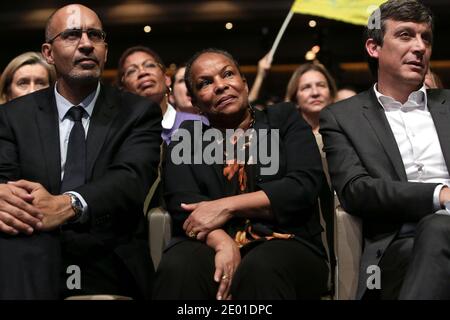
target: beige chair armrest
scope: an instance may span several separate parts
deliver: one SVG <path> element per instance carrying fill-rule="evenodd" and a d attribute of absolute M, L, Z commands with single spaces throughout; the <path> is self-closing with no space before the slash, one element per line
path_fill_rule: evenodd
<path fill-rule="evenodd" d="M 160 262 L 162 255 L 163 250 L 169 242 L 171 237 L 171 218 L 168 212 L 164 209 L 160 207 L 156 207 L 158 208 L 153 208 L 149 211 L 147 216 L 149 225 L 149 243 L 150 251 L 153 263 L 156 270 Z"/>
<path fill-rule="evenodd" d="M 355 299 L 357 290 L 361 255 L 362 251 L 363 238 L 362 235 L 362 224 L 360 219 L 345 212 L 339 204 L 336 208 L 335 227 L 335 251 L 337 262 L 335 273 L 336 273 L 335 282 L 336 287 L 335 298 L 339 300 L 351 300 Z"/>

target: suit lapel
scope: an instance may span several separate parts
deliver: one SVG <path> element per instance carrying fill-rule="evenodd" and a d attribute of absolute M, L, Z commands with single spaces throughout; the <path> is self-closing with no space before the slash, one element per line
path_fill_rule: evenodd
<path fill-rule="evenodd" d="M 118 110 L 111 97 L 111 94 L 106 87 L 102 85 L 100 93 L 95 105 L 89 127 L 86 144 L 87 152 L 87 170 L 86 174 L 88 179 L 91 177 L 93 168 L 96 160 L 101 150 L 112 122 L 113 117 L 117 114 Z"/>
<path fill-rule="evenodd" d="M 52 87 L 36 96 L 38 107 L 36 115 L 36 122 L 39 129 L 39 133 L 40 137 L 43 154 L 42 154 L 44 162 L 46 165 L 49 182 L 49 191 L 54 194 L 59 193 L 61 181 L 61 164 L 59 130 L 59 123 L 56 102 L 54 94 L 54 87 Z"/>
<path fill-rule="evenodd" d="M 449 107 L 444 104 L 447 101 L 442 97 L 440 98 L 436 96 L 441 91 L 436 91 L 428 91 L 428 107 L 435 125 L 441 148 L 446 164 L 449 174 L 450 172 L 450 118 Z"/>
<path fill-rule="evenodd" d="M 383 109 L 379 103 L 372 89 L 370 89 L 367 93 L 366 91 L 367 96 L 364 100 L 363 109 L 363 113 L 377 136 L 387 156 L 390 160 L 400 180 L 407 181 L 407 178 L 401 155 L 394 136 Z"/>

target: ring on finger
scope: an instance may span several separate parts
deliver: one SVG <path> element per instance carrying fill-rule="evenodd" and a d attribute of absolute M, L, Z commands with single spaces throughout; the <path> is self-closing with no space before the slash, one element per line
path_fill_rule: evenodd
<path fill-rule="evenodd" d="M 197 236 L 197 234 L 193 231 L 191 230 L 188 234 L 189 237 L 192 238 L 196 238 Z"/>

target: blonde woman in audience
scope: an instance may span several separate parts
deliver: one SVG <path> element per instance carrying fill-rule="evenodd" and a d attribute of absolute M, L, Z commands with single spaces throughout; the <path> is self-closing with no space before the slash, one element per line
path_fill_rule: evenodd
<path fill-rule="evenodd" d="M 335 101 L 337 92 L 336 83 L 326 68 L 322 64 L 316 63 L 306 63 L 297 68 L 291 77 L 287 88 L 285 100 L 290 101 L 295 103 L 301 115 L 304 119 L 311 127 L 318 147 L 320 152 L 322 165 L 328 184 L 322 186 L 319 192 L 319 201 L 320 203 L 322 224 L 326 230 L 326 237 L 323 233 L 323 241 L 326 245 L 327 252 L 330 258 L 331 267 L 332 273 L 335 265 L 333 246 L 329 241 L 334 238 L 333 231 L 334 199 L 331 187 L 331 182 L 328 171 L 328 166 L 325 153 L 323 151 L 323 142 L 321 134 L 319 132 L 319 118 L 321 110 Z"/>
<path fill-rule="evenodd" d="M 41 53 L 35 52 L 26 52 L 12 59 L 4 70 L 0 78 L 0 105 L 13 99 L 33 92 L 42 89 L 47 88 L 55 82 L 56 74 L 53 66 L 49 65 L 42 56 Z"/>
<path fill-rule="evenodd" d="M 300 66 L 292 75 L 287 87 L 285 100 L 296 104 L 302 116 L 312 128 L 314 134 L 318 134 L 319 126 L 319 115 L 321 110 L 328 105 L 334 102 L 337 90 L 335 82 L 328 71 L 322 64 L 314 63 L 307 63 Z"/>
<path fill-rule="evenodd" d="M 424 84 L 427 89 L 444 89 L 443 83 L 442 82 L 438 75 L 429 68 L 427 73 L 425 76 Z"/>

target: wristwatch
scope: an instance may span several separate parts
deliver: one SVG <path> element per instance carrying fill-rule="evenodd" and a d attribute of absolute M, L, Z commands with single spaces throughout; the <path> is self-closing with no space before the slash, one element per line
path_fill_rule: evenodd
<path fill-rule="evenodd" d="M 444 204 L 444 209 L 448 212 L 450 213 L 450 201 L 446 201 Z"/>
<path fill-rule="evenodd" d="M 70 193 L 67 193 L 71 200 L 71 206 L 75 213 L 75 214 L 71 219 L 70 217 L 69 222 L 78 222 L 80 219 L 83 213 L 83 206 L 79 198 L 76 196 Z"/>

